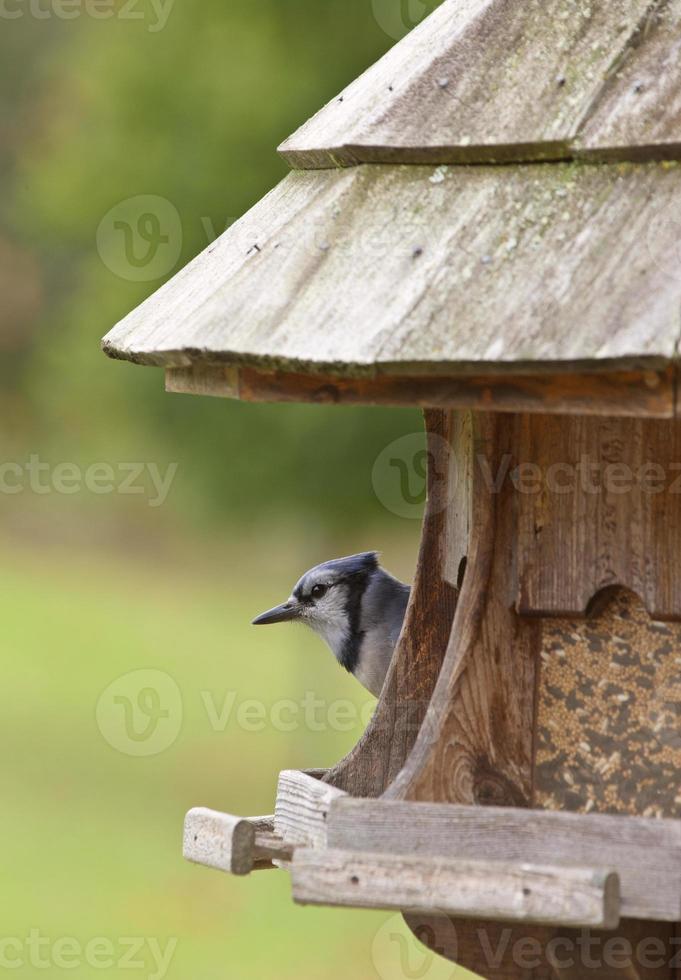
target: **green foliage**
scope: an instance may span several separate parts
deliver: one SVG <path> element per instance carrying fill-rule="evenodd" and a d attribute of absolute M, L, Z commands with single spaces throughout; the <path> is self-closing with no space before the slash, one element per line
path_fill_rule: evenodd
<path fill-rule="evenodd" d="M 36 122 L 20 134 L 13 151 L 13 194 L 4 218 L 12 240 L 38 257 L 44 300 L 40 318 L 26 330 L 24 346 L 6 364 L 6 385 L 23 394 L 18 431 L 33 444 L 64 458 L 178 459 L 192 474 L 183 483 L 182 510 L 222 521 L 253 520 L 261 509 L 277 506 L 304 519 L 338 521 L 351 509 L 358 521 L 382 516 L 370 492 L 370 463 L 386 442 L 421 425 L 415 413 L 274 406 L 252 407 L 164 396 L 161 373 L 108 362 L 99 351 L 100 336 L 161 283 L 135 283 L 116 277 L 103 263 L 94 245 L 98 224 L 119 201 L 141 194 L 159 195 L 172 203 L 181 217 L 183 245 L 175 271 L 263 195 L 287 170 L 274 151 L 279 142 L 395 41 L 387 33 L 432 9 L 435 3 L 352 0 L 337 5 L 308 0 L 202 1 L 201 5 L 175 0 L 163 29 L 155 31 L 158 4 L 144 4 L 144 19 L 13 20 L 3 27 L 0 56 L 10 34 L 23 39 L 29 29 L 36 43 L 27 84 L 14 83 L 14 102 Z"/>

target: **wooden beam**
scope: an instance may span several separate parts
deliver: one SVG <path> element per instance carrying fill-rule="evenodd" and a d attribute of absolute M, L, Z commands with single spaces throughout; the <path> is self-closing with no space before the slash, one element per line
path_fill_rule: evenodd
<path fill-rule="evenodd" d="M 333 801 L 327 821 L 329 847 L 333 849 L 469 860 L 481 856 L 492 861 L 528 862 L 544 864 L 612 867 L 618 872 L 621 882 L 623 917 L 675 922 L 681 920 L 681 821 L 497 807 L 471 807 L 448 804 L 414 803 L 386 800 L 363 800 L 347 797 Z"/>
<path fill-rule="evenodd" d="M 320 404 L 360 404 L 448 409 L 475 409 L 488 411 L 591 415 L 610 415 L 667 418 L 673 417 L 675 410 L 674 369 L 557 372 L 514 375 L 510 373 L 499 374 L 412 376 L 401 374 L 352 379 L 322 374 L 270 373 L 233 365 L 197 363 L 189 367 L 166 369 L 166 391 L 234 398 L 254 402 L 306 402 Z"/>
<path fill-rule="evenodd" d="M 306 845 L 312 847 L 326 847 L 326 821 L 331 802 L 345 795 L 342 791 L 303 772 L 294 770 L 285 770 L 280 773 L 277 792 L 274 821 L 274 831 L 290 845 Z"/>
<path fill-rule="evenodd" d="M 183 855 L 186 860 L 236 875 L 248 875 L 251 871 L 274 867 L 274 861 L 288 862 L 291 857 L 291 850 L 274 832 L 274 817 L 243 818 L 206 808 L 194 808 L 187 813 L 184 824 Z"/>
<path fill-rule="evenodd" d="M 619 879 L 615 872 L 592 867 L 541 866 L 537 864 L 460 860 L 304 848 L 296 850 L 291 868 L 294 898 L 298 903 L 368 908 L 426 910 L 448 914 L 503 921 L 615 928 L 619 921 Z"/>

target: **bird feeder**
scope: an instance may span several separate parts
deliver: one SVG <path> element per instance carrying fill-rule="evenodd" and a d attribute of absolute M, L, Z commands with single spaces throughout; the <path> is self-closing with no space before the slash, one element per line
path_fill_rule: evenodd
<path fill-rule="evenodd" d="M 263 401 L 422 406 L 429 445 L 428 497 L 415 581 L 402 633 L 373 719 L 357 747 L 330 772 L 281 773 L 273 818 L 247 819 L 200 809 L 187 814 L 185 856 L 236 875 L 274 864 L 290 872 L 296 902 L 402 910 L 415 933 L 439 953 L 489 978 L 675 978 L 681 960 L 681 424 L 678 419 L 681 306 L 681 1 L 446 0 L 429 18 L 283 144 L 279 151 L 294 169 L 260 203 L 109 334 L 103 345 L 109 356 L 165 368 L 168 391 Z"/>

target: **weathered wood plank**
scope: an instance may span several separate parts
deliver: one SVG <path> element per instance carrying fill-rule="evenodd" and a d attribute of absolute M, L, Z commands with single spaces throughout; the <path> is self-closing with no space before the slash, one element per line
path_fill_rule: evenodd
<path fill-rule="evenodd" d="M 445 409 L 470 409 L 510 412 L 670 418 L 674 416 L 676 392 L 675 370 L 621 371 L 523 375 L 490 375 L 437 377 L 399 375 L 354 379 L 325 375 L 257 371 L 251 368 L 214 364 L 195 364 L 187 368 L 166 369 L 166 390 L 170 392 L 232 398 L 253 402 L 308 402 L 318 404 L 355 404 L 409 406 Z"/>
<path fill-rule="evenodd" d="M 280 773 L 278 785 L 274 819 L 274 831 L 288 844 L 304 844 L 310 847 L 326 847 L 326 818 L 332 801 L 345 795 L 342 791 L 301 771 L 285 770 Z"/>
<path fill-rule="evenodd" d="M 681 423 L 617 418 L 600 419 L 528 416 L 523 420 L 518 449 L 519 464 L 535 473 L 534 491 L 518 493 L 518 610 L 524 614 L 584 614 L 591 599 L 604 587 L 616 585 L 627 587 L 640 596 L 653 619 L 681 618 L 681 579 L 676 572 L 681 547 Z"/>
<path fill-rule="evenodd" d="M 484 919 L 612 928 L 619 923 L 619 879 L 615 872 L 592 867 L 561 867 L 479 860 L 454 860 L 332 850 L 317 851 L 301 847 L 294 854 L 291 870 L 294 899 L 300 903 L 369 908 L 429 910 Z"/>
<path fill-rule="evenodd" d="M 641 26 L 650 12 L 661 5 L 647 0 L 614 0 L 585 4 L 567 0 L 515 3 L 504 0 L 447 0 L 425 21 L 280 146 L 280 152 L 293 167 L 313 168 L 355 164 L 359 162 L 446 163 L 555 159 L 570 157 L 572 142 L 607 84 L 608 75 L 640 38 Z M 592 142 L 602 131 L 596 128 Z"/>
<path fill-rule="evenodd" d="M 483 856 L 486 860 L 560 865 L 603 866 L 615 869 L 621 880 L 621 912 L 626 917 L 676 922 L 681 919 L 681 821 L 573 813 L 547 810 L 520 810 L 498 807 L 465 807 L 448 804 L 412 803 L 388 800 L 359 800 L 348 797 L 334 801 L 327 820 L 329 849 L 463 859 L 473 859 Z"/>
<path fill-rule="evenodd" d="M 638 34 L 633 37 L 622 59 L 616 59 L 608 72 L 601 96 L 581 128 L 575 147 L 578 153 L 609 159 L 616 157 L 623 159 L 679 159 L 681 155 L 681 1 L 652 4 L 649 16 L 642 21 Z"/>
<path fill-rule="evenodd" d="M 480 167 L 437 170 L 420 167 L 361 167 L 343 171 L 292 173 L 247 215 L 110 333 L 103 346 L 111 356 L 175 368 L 215 360 L 262 370 L 373 378 L 378 374 L 435 375 L 580 371 L 585 365 L 603 371 L 662 371 L 675 359 L 681 291 L 681 276 L 673 272 L 667 239 L 648 234 L 662 214 L 672 215 L 681 205 L 681 166 L 643 165 L 536 165 L 513 168 Z"/>

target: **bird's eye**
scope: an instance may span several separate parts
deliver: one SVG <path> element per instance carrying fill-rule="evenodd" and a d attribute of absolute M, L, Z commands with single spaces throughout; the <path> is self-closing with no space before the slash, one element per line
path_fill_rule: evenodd
<path fill-rule="evenodd" d="M 328 586 L 322 584 L 318 584 L 313 587 L 311 591 L 311 595 L 313 599 L 319 599 L 325 595 L 328 590 Z"/>

